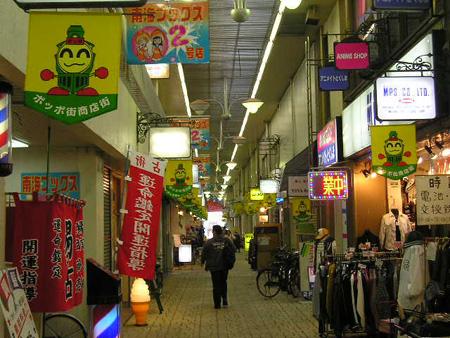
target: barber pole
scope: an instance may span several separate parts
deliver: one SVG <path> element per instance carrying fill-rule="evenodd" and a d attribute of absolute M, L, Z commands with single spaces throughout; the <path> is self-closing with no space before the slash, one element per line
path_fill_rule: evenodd
<path fill-rule="evenodd" d="M 12 165 L 11 161 L 12 149 L 12 132 L 11 109 L 11 102 L 12 86 L 5 82 L 0 82 L 0 176 L 9 176 L 12 172 Z"/>

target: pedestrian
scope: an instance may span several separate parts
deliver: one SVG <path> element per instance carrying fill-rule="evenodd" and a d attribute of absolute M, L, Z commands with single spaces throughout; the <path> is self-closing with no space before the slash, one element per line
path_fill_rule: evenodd
<path fill-rule="evenodd" d="M 237 250 L 237 252 L 239 252 L 240 254 L 241 242 L 241 237 L 239 233 L 237 232 L 235 232 L 234 235 L 234 243 Z"/>
<path fill-rule="evenodd" d="M 220 309 L 221 305 L 225 307 L 228 306 L 227 291 L 227 278 L 229 269 L 231 269 L 235 259 L 235 253 L 236 249 L 232 241 L 224 236 L 222 228 L 218 225 L 213 225 L 213 238 L 209 239 L 204 245 L 202 252 L 202 257 L 201 261 L 203 265 L 205 262 L 205 270 L 210 271 L 213 287 L 213 294 L 214 306 L 216 309 Z"/>

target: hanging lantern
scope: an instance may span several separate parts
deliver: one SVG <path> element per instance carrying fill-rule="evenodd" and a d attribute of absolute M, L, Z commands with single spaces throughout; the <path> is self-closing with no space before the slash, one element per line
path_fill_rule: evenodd
<path fill-rule="evenodd" d="M 8 83 L 0 81 L 0 176 L 4 177 L 10 175 L 12 172 L 13 165 L 11 161 L 12 159 L 12 129 L 11 110 L 11 106 L 12 86 Z"/>

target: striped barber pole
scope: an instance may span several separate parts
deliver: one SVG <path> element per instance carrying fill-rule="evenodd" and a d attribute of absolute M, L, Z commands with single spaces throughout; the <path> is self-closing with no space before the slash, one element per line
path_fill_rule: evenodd
<path fill-rule="evenodd" d="M 12 86 L 6 82 L 0 81 L 0 176 L 9 176 L 12 172 L 12 167 L 11 158 L 12 148 L 11 107 L 11 102 Z"/>

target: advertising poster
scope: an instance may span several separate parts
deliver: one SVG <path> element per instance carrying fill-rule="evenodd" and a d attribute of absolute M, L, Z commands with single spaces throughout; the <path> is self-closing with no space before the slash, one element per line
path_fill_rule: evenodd
<path fill-rule="evenodd" d="M 8 268 L 10 269 L 0 270 L 0 306 L 11 338 L 39 338 L 26 296 L 21 284 L 18 272 L 16 268 Z"/>
<path fill-rule="evenodd" d="M 192 192 L 193 176 L 193 165 L 192 160 L 169 160 L 167 164 L 167 168 L 165 174 L 164 181 L 165 191 L 167 195 L 173 198 L 178 198 L 188 194 Z"/>
<path fill-rule="evenodd" d="M 83 298 L 84 272 L 84 245 L 83 202 L 78 202 L 59 196 L 49 201 L 21 201 L 15 195 L 14 222 L 14 263 L 18 268 L 26 297 L 33 312 L 54 312 L 67 311 L 81 303 Z"/>
<path fill-rule="evenodd" d="M 154 159 L 142 154 L 130 152 L 130 167 L 128 176 L 132 178 L 127 185 L 126 208 L 127 212 L 124 217 L 121 238 L 122 243 L 119 247 L 118 256 L 118 260 L 119 272 L 128 276 L 147 279 L 153 279 L 155 271 L 156 257 L 163 189 L 165 162 Z"/>
<path fill-rule="evenodd" d="M 189 127 L 191 130 L 191 144 L 194 149 L 198 149 L 200 151 L 206 151 L 210 150 L 210 117 L 203 117 L 199 118 L 172 118 L 172 127 Z"/>
<path fill-rule="evenodd" d="M 80 199 L 80 176 L 79 172 L 63 172 L 59 173 L 49 173 L 49 182 L 47 183 L 47 173 L 21 173 L 21 193 L 31 193 L 35 192 L 42 193 L 59 193 L 76 199 Z"/>
<path fill-rule="evenodd" d="M 129 64 L 176 63 L 209 63 L 210 54 L 209 47 L 209 10 L 208 1 L 196 1 L 192 2 L 149 3 L 145 6 L 126 10 L 127 16 L 127 58 Z"/>
<path fill-rule="evenodd" d="M 444 175 L 422 176 L 416 175 L 415 179 L 416 189 L 416 199 L 417 225 L 445 225 L 450 224 L 450 175 Z"/>
<path fill-rule="evenodd" d="M 313 214 L 311 206 L 311 202 L 307 197 L 303 197 L 290 198 L 291 207 L 291 211 L 293 223 L 295 225 L 297 234 L 314 234 L 316 231 L 315 218 Z"/>
<path fill-rule="evenodd" d="M 212 169 L 211 158 L 209 154 L 207 155 L 202 155 L 198 157 L 193 158 L 193 163 L 197 165 L 198 167 L 199 173 L 199 177 L 201 178 L 206 177 L 210 177 L 212 174 Z"/>
<path fill-rule="evenodd" d="M 288 179 L 288 195 L 294 197 L 292 196 L 307 197 L 308 195 L 308 176 L 304 175 L 306 176 L 289 176 Z"/>
<path fill-rule="evenodd" d="M 30 13 L 27 69 L 25 83 L 25 105 L 50 117 L 68 124 L 77 123 L 117 109 L 118 88 L 121 46 L 121 15 L 107 14 L 47 12 L 37 13 Z"/>
<path fill-rule="evenodd" d="M 393 180 L 397 180 L 410 175 L 416 171 L 417 164 L 416 143 L 416 126 L 414 125 L 399 125 L 377 126 L 371 126 L 372 154 L 372 170 L 378 174 Z"/>

